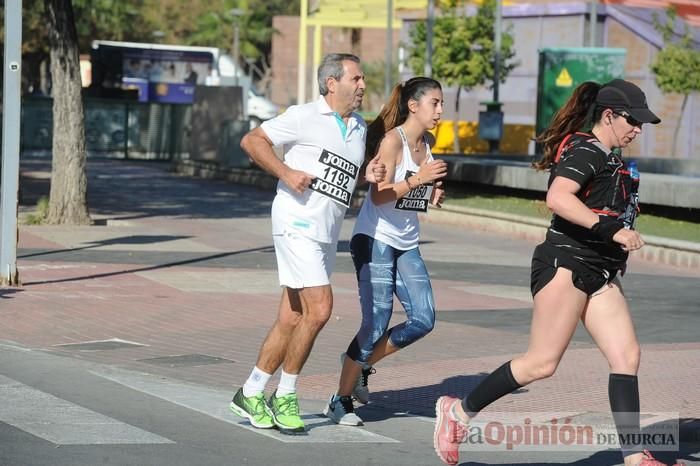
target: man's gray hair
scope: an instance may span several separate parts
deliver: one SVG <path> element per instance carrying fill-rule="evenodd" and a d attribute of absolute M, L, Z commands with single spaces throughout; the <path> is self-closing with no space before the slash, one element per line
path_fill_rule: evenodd
<path fill-rule="evenodd" d="M 333 78 L 339 81 L 344 74 L 343 61 L 352 61 L 359 64 L 360 60 L 356 55 L 345 53 L 332 53 L 324 56 L 318 70 L 317 76 L 320 95 L 324 96 L 328 94 L 329 90 L 326 82 L 328 78 Z"/>

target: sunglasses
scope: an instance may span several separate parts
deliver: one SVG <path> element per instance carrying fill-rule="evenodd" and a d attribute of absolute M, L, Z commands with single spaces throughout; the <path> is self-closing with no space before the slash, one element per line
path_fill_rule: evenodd
<path fill-rule="evenodd" d="M 628 124 L 632 126 L 637 128 L 641 128 L 643 124 L 643 122 L 641 122 L 633 118 L 632 116 L 625 112 L 617 111 L 613 111 L 613 114 L 621 117 L 625 119 Z"/>

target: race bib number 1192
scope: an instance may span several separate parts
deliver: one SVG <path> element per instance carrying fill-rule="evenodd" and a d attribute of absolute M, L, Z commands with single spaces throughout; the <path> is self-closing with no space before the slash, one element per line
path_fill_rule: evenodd
<path fill-rule="evenodd" d="M 352 194 L 354 190 L 359 170 L 359 166 L 338 155 L 324 149 L 319 157 L 319 161 L 322 165 L 321 173 L 315 178 L 309 188 L 321 194 L 346 207 L 349 207 Z"/>

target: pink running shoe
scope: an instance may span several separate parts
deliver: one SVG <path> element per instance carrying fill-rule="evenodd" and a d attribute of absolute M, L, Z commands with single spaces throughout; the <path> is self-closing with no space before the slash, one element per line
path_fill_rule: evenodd
<path fill-rule="evenodd" d="M 643 452 L 643 459 L 639 462 L 637 466 L 667 466 L 666 464 L 659 461 L 654 458 L 649 451 L 645 449 Z M 680 463 L 676 463 L 672 466 L 685 466 L 685 463 L 681 462 Z"/>
<path fill-rule="evenodd" d="M 436 417 L 434 433 L 434 449 L 441 460 L 448 465 L 456 465 L 459 461 L 459 445 L 463 440 L 466 433 L 465 426 L 453 418 L 452 414 L 454 405 L 461 402 L 461 399 L 445 396 L 441 396 L 436 403 Z"/>

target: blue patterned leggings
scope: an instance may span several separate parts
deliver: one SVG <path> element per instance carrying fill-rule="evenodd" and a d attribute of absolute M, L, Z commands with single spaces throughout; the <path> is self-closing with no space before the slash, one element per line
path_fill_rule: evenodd
<path fill-rule="evenodd" d="M 388 332 L 390 343 L 399 348 L 403 348 L 423 337 L 433 329 L 435 321 L 435 304 L 429 276 L 418 247 L 405 251 L 396 249 L 380 241 L 363 234 L 353 236 L 350 245 L 350 249 L 357 275 L 362 316 L 362 321 L 359 331 L 348 347 L 347 355 L 356 362 L 363 364 L 367 362 L 377 343 Z M 407 313 L 407 320 L 387 330 L 393 311 L 393 297 L 395 293 Z"/>

